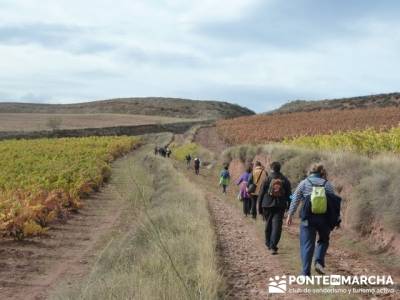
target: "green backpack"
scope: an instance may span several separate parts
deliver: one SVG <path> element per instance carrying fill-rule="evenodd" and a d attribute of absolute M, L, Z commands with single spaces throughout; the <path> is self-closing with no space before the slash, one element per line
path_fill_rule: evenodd
<path fill-rule="evenodd" d="M 308 180 L 312 186 L 311 201 L 311 212 L 314 214 L 325 214 L 327 211 L 327 199 L 325 187 L 327 181 L 326 180 L 322 186 L 316 185 L 313 184 L 309 178 Z"/>

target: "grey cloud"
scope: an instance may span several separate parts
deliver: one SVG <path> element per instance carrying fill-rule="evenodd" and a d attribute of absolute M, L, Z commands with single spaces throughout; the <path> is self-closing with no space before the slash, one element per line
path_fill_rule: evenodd
<path fill-rule="evenodd" d="M 90 38 L 92 31 L 85 27 L 73 26 L 68 26 L 61 24 L 33 23 L 17 26 L 0 26 L 0 43 L 5 44 L 16 45 L 35 44 L 47 48 L 51 48 L 79 54 L 87 54 L 111 51 L 115 49 L 115 45 L 105 41 L 101 41 Z"/>

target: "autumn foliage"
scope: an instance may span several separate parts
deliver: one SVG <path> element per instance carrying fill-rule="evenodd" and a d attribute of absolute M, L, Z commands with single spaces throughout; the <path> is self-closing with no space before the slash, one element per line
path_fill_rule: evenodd
<path fill-rule="evenodd" d="M 69 212 L 79 209 L 81 205 L 81 198 L 97 190 L 111 174 L 110 163 L 116 158 L 132 150 L 138 139 L 129 137 L 89 137 L 87 138 L 74 138 L 2 141 L 0 145 L 1 158 L 0 163 L 0 232 L 4 235 L 20 239 L 25 237 L 44 233 L 47 229 L 48 224 L 56 218 L 65 218 Z"/>
<path fill-rule="evenodd" d="M 219 135 L 228 143 L 232 145 L 243 144 L 257 144 L 269 142 L 279 142 L 285 139 L 303 136 L 310 136 L 322 134 L 329 134 L 337 132 L 345 132 L 355 130 L 363 130 L 369 128 L 380 129 L 389 129 L 393 127 L 397 127 L 400 122 L 400 107 L 386 107 L 384 108 L 356 109 L 346 110 L 327 110 L 281 114 L 264 115 L 260 115 L 223 120 L 217 122 L 217 130 Z"/>

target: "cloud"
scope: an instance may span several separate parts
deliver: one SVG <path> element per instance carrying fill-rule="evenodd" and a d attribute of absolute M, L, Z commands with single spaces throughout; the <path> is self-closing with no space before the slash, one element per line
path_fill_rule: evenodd
<path fill-rule="evenodd" d="M 259 111 L 274 108 L 291 99 L 315 99 L 358 95 L 394 91 L 398 89 L 400 61 L 400 23 L 396 14 L 400 6 L 398 1 L 357 0 L 348 2 L 324 0 L 318 1 L 241 0 L 201 1 L 174 0 L 152 1 L 109 0 L 95 1 L 62 0 L 58 1 L 44 0 L 39 3 L 34 0 L 3 0 L 0 5 L 0 56 L 8 58 L 0 60 L 1 99 L 26 99 L 30 101 L 74 102 L 115 97 L 148 96 L 190 97 L 197 99 L 217 99 L 236 102 Z"/>

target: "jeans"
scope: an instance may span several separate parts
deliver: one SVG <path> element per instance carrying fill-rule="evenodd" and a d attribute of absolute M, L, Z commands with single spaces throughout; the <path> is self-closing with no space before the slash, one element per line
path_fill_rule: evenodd
<path fill-rule="evenodd" d="M 246 216 L 249 214 L 250 214 L 251 208 L 251 198 L 244 198 L 243 201 L 243 211 Z"/>
<path fill-rule="evenodd" d="M 265 240 L 266 246 L 270 249 L 278 250 L 277 246 L 280 240 L 282 231 L 282 225 L 285 208 L 273 207 L 271 208 L 263 208 L 263 212 L 266 223 L 265 230 Z"/>
<path fill-rule="evenodd" d="M 329 238 L 331 230 L 326 222 L 322 221 L 313 221 L 315 222 L 302 221 L 300 228 L 300 245 L 302 265 L 302 275 L 309 276 L 311 275 L 311 267 L 315 249 L 315 263 L 318 263 L 325 267 L 325 257 L 329 244 Z M 317 233 L 319 238 L 317 242 L 317 247 L 315 248 L 316 237 Z"/>
<path fill-rule="evenodd" d="M 253 218 L 255 219 L 257 215 L 257 202 L 258 196 L 256 195 L 251 195 L 251 213 Z"/>
<path fill-rule="evenodd" d="M 227 185 L 224 185 L 223 183 L 222 188 L 222 192 L 225 194 L 226 193 Z"/>

